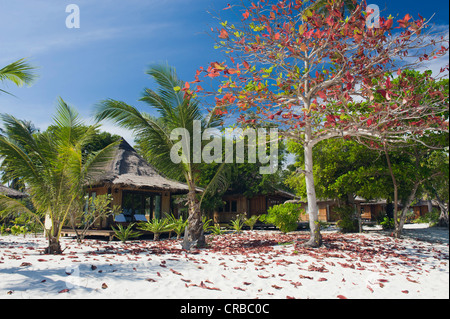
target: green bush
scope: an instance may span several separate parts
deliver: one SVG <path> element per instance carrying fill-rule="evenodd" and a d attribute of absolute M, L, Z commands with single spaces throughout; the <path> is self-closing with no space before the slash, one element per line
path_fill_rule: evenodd
<path fill-rule="evenodd" d="M 388 218 L 390 217 L 385 216 L 383 220 L 383 221 L 380 222 L 381 227 L 382 225 L 383 230 L 390 230 L 395 229 L 395 222 L 393 218 Z"/>
<path fill-rule="evenodd" d="M 268 209 L 268 214 L 262 215 L 260 220 L 267 224 L 273 224 L 284 233 L 296 230 L 298 226 L 298 220 L 301 213 L 304 213 L 304 211 L 299 204 L 291 203 L 285 203 L 280 205 L 276 205 Z"/>
<path fill-rule="evenodd" d="M 412 222 L 417 223 L 428 223 L 432 226 L 434 226 L 439 222 L 440 212 L 438 209 L 433 208 L 431 212 L 427 212 L 424 216 L 420 216 Z"/>
<path fill-rule="evenodd" d="M 355 211 L 353 207 L 349 206 L 340 206 L 342 207 L 337 207 L 333 209 L 337 213 L 338 217 L 337 225 L 340 229 L 341 232 L 346 233 L 351 233 L 358 232 L 359 230 L 359 225 L 357 217 L 355 214 Z"/>

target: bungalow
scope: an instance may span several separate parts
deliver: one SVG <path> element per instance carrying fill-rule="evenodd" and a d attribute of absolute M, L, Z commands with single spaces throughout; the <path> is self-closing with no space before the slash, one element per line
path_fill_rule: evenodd
<path fill-rule="evenodd" d="M 274 205 L 278 205 L 295 198 L 295 195 L 285 191 L 276 189 L 267 194 L 258 194 L 254 196 L 248 197 L 242 194 L 238 194 L 229 192 L 224 194 L 222 198 L 225 204 L 220 208 L 213 212 L 213 221 L 220 224 L 224 223 L 228 224 L 231 220 L 235 219 L 237 215 L 244 215 L 249 218 L 254 215 L 259 215 L 266 214 L 268 209 Z"/>
<path fill-rule="evenodd" d="M 165 212 L 169 213 L 172 211 L 171 206 L 171 195 L 186 194 L 189 190 L 187 185 L 164 177 L 135 151 L 123 138 L 113 157 L 104 167 L 100 174 L 94 177 L 89 187 L 88 192 L 90 197 L 100 195 L 111 194 L 113 198 L 112 204 L 121 206 L 123 213 L 115 217 L 111 217 L 106 220 L 100 220 L 94 228 L 101 229 L 108 229 L 115 222 L 122 222 L 127 223 L 132 222 L 149 220 L 153 218 L 161 218 Z"/>
<path fill-rule="evenodd" d="M 28 197 L 28 195 L 24 193 L 11 188 L 7 187 L 3 185 L 0 185 L 0 194 L 4 195 L 11 198 L 18 199 Z"/>

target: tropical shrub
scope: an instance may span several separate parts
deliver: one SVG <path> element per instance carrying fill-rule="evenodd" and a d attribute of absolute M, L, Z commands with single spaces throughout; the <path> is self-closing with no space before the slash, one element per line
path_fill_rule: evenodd
<path fill-rule="evenodd" d="M 296 230 L 298 226 L 298 222 L 300 214 L 304 213 L 304 211 L 299 204 L 293 203 L 285 203 L 280 205 L 276 205 L 268 209 L 268 214 L 261 216 L 260 220 L 267 224 L 271 224 L 275 225 L 278 229 L 284 233 L 287 233 Z"/>
<path fill-rule="evenodd" d="M 244 224 L 244 216 L 242 215 L 237 215 L 235 219 L 231 221 L 230 225 L 231 229 L 234 229 L 235 233 L 240 233 L 242 232 L 242 228 Z"/>
<path fill-rule="evenodd" d="M 215 235 L 221 235 L 225 233 L 225 230 L 218 224 L 216 224 L 210 227 L 211 232 Z"/>
<path fill-rule="evenodd" d="M 185 221 L 182 215 L 178 219 L 172 214 L 168 215 L 170 214 L 165 213 L 166 216 L 168 221 L 168 225 L 172 226 L 171 227 L 171 230 L 175 232 L 177 235 L 177 239 L 180 239 L 182 234 L 183 234 L 187 225 L 188 222 L 187 218 Z"/>
<path fill-rule="evenodd" d="M 353 207 L 349 206 L 340 206 L 342 207 L 337 207 L 334 209 L 338 216 L 337 226 L 339 227 L 341 232 L 346 233 L 351 233 L 358 232 L 359 230 L 359 225 L 357 217 L 355 214 L 355 210 Z"/>
<path fill-rule="evenodd" d="M 129 240 L 133 238 L 137 238 L 143 234 L 141 232 L 133 231 L 133 228 L 135 224 L 131 223 L 133 224 L 129 224 L 127 228 L 125 228 L 120 224 L 117 225 L 117 229 L 113 227 L 112 228 L 115 234 L 116 239 L 117 238 L 124 243 Z"/>
<path fill-rule="evenodd" d="M 250 230 L 253 230 L 254 226 L 258 220 L 259 220 L 261 216 L 259 215 L 254 215 L 249 218 L 246 218 L 244 222 L 245 224 L 246 225 L 250 227 Z"/>
<path fill-rule="evenodd" d="M 380 222 L 380 224 L 384 230 L 390 230 L 395 229 L 395 224 L 394 219 L 387 216 L 385 216 L 383 220 L 383 221 Z"/>
<path fill-rule="evenodd" d="M 154 218 L 150 221 L 146 222 L 140 222 L 138 225 L 139 230 L 148 231 L 154 234 L 154 241 L 158 241 L 161 233 L 166 232 L 173 230 L 172 225 L 173 224 L 170 224 L 168 219 L 160 219 Z"/>

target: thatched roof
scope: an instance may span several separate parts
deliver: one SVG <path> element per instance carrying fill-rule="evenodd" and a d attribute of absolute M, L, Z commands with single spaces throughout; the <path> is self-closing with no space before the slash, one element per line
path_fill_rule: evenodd
<path fill-rule="evenodd" d="M 106 164 L 104 170 L 99 176 L 94 178 L 95 182 L 90 185 L 107 185 L 113 187 L 131 187 L 143 189 L 150 189 L 166 191 L 170 191 L 173 193 L 187 193 L 189 189 L 187 185 L 164 177 L 144 159 L 123 139 L 118 147 L 112 160 Z"/>
<path fill-rule="evenodd" d="M 9 197 L 14 198 L 23 198 L 28 196 L 28 195 L 24 193 L 7 187 L 2 185 L 0 185 L 0 193 Z"/>

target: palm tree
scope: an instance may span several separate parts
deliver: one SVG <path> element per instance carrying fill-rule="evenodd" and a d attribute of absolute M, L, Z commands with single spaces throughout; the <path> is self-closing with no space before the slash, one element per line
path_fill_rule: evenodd
<path fill-rule="evenodd" d="M 46 131 L 42 133 L 31 133 L 25 122 L 5 114 L 1 115 L 7 136 L 0 136 L 0 157 L 10 170 L 9 174 L 14 178 L 18 178 L 25 183 L 33 205 L 36 211 L 32 211 L 16 200 L 0 195 L 0 212 L 7 213 L 20 212 L 30 214 L 45 230 L 49 243 L 45 253 L 54 254 L 61 254 L 60 236 L 62 228 L 73 211 L 82 209 L 82 201 L 85 190 L 90 180 L 112 156 L 116 142 L 95 153 L 87 154 L 82 151 L 84 146 L 89 143 L 98 126 L 91 126 L 87 128 L 80 120 L 76 111 L 60 98 L 57 108 L 54 124 Z M 42 220 L 45 215 L 51 223 L 51 227 L 46 227 Z"/>
<path fill-rule="evenodd" d="M 159 118 L 155 118 L 144 112 L 140 112 L 137 108 L 122 102 L 109 99 L 98 104 L 96 108 L 96 117 L 99 121 L 107 119 L 112 120 L 120 126 L 134 131 L 135 135 L 139 137 L 141 150 L 152 163 L 156 163 L 157 168 L 170 177 L 177 177 L 181 175 L 185 180 L 189 188 L 188 199 L 189 216 L 182 248 L 189 249 L 193 246 L 202 247 L 206 245 L 202 224 L 200 206 L 202 201 L 196 197 L 197 190 L 196 183 L 199 172 L 199 164 L 195 164 L 192 160 L 175 163 L 171 159 L 171 151 L 176 143 L 170 139 L 171 132 L 175 129 L 185 129 L 192 137 L 194 132 L 194 121 L 201 121 L 201 134 L 207 129 L 219 126 L 220 120 L 215 114 L 205 120 L 201 112 L 199 103 L 196 99 L 186 96 L 179 88 L 184 86 L 184 82 L 179 80 L 174 69 L 166 65 L 152 66 L 147 72 L 159 86 L 157 91 L 146 89 L 140 100 L 145 102 L 159 113 Z M 218 167 L 216 175 L 211 181 L 206 190 L 210 191 L 226 186 L 227 179 L 223 175 L 227 168 L 223 164 Z M 190 150 L 192 150 L 192 141 Z"/>
<path fill-rule="evenodd" d="M 36 79 L 36 75 L 32 72 L 35 68 L 28 64 L 25 59 L 21 59 L 14 62 L 0 69 L 0 82 L 4 82 L 6 81 L 11 82 L 20 87 L 24 85 L 30 85 Z M 4 90 L 0 89 L 0 92 L 10 94 L 10 93 Z"/>

